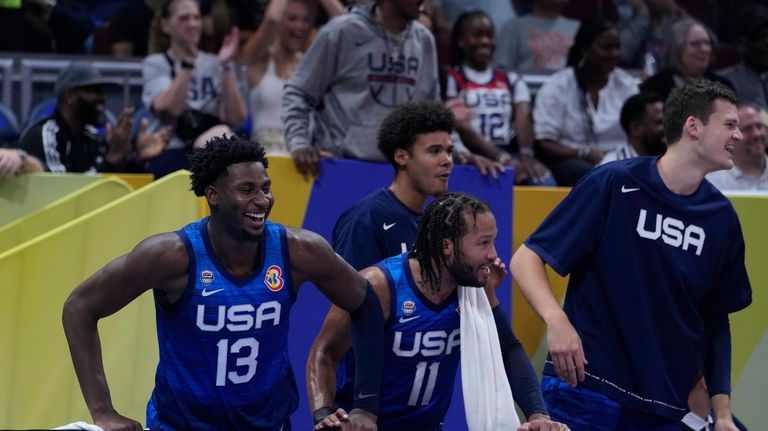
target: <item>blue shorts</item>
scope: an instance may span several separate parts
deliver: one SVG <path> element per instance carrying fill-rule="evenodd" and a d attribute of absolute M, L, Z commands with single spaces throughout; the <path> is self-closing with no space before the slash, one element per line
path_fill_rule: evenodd
<path fill-rule="evenodd" d="M 544 375 L 541 384 L 544 399 L 552 419 L 567 424 L 572 431 L 681 431 L 690 429 L 680 421 L 628 408 L 598 392 L 581 387 L 572 387 L 561 378 Z"/>

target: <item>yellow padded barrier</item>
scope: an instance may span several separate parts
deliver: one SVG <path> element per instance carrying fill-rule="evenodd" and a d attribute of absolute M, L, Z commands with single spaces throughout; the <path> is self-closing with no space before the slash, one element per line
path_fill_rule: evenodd
<path fill-rule="evenodd" d="M 24 215 L 28 214 L 65 195 L 102 178 L 101 175 L 61 174 L 40 173 L 42 174 L 29 174 L 3 180 L 0 180 L 0 225 L 6 224 Z"/>
<path fill-rule="evenodd" d="M 199 209 L 198 201 L 188 190 L 188 172 L 183 171 L 171 175 L 19 246 L 0 254 L 0 293 L 0 403 L 0 429 L 48 428 L 79 420 L 90 420 L 72 366 L 61 323 L 62 305 L 72 289 L 96 270 L 114 258 L 127 252 L 145 237 L 161 232 L 174 230 L 197 218 Z M 99 324 L 106 371 L 112 391 L 113 402 L 123 413 L 143 421 L 145 405 L 152 387 L 157 354 L 153 303 L 151 294 L 146 294 L 120 312 L 119 318 L 106 318 Z"/>
<path fill-rule="evenodd" d="M 119 178 L 101 179 L 67 195 L 31 213 L 0 227 L 0 252 L 7 250 L 63 224 L 96 209 L 129 193 L 133 190 L 129 184 Z"/>
<path fill-rule="evenodd" d="M 106 178 L 118 178 L 124 181 L 130 185 L 132 189 L 137 190 L 149 184 L 154 180 L 154 175 L 146 173 L 103 173 L 102 175 Z"/>

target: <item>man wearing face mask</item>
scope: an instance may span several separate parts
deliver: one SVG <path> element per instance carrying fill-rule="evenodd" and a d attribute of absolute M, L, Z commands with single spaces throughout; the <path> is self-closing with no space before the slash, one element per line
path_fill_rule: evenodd
<path fill-rule="evenodd" d="M 45 172 L 134 172 L 142 170 L 143 161 L 158 155 L 168 142 L 170 132 L 167 128 L 154 133 L 146 133 L 146 121 L 142 122 L 135 147 L 132 146 L 130 137 L 133 124 L 133 107 L 123 109 L 114 126 L 106 122 L 105 111 L 104 87 L 116 83 L 104 77 L 90 63 L 74 62 L 59 73 L 54 89 L 58 102 L 53 114 L 30 127 L 19 141 L 19 146 L 28 153 L 42 161 Z M 97 128 L 106 125 L 106 136 L 99 135 Z"/>

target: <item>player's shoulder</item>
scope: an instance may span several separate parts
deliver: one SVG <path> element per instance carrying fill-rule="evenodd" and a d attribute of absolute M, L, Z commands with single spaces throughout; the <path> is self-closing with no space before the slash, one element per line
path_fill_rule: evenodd
<path fill-rule="evenodd" d="M 150 236 L 140 242 L 129 254 L 131 265 L 138 268 L 155 269 L 160 269 L 168 274 L 185 273 L 189 265 L 189 253 L 184 238 L 177 232 L 166 232 Z"/>
<path fill-rule="evenodd" d="M 381 188 L 373 192 L 357 202 L 349 208 L 340 216 L 339 220 L 350 219 L 364 223 L 373 219 L 377 219 L 380 214 L 390 212 L 393 202 L 386 189 Z"/>

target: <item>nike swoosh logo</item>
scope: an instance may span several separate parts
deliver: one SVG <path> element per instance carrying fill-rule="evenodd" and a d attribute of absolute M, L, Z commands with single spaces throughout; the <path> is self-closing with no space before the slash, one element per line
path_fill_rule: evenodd
<path fill-rule="evenodd" d="M 202 294 L 203 297 L 207 297 L 223 290 L 225 289 L 221 289 L 213 290 L 209 291 L 205 289 L 203 289 Z"/>
<path fill-rule="evenodd" d="M 399 323 L 406 323 L 412 320 L 419 318 L 420 316 L 416 315 L 418 316 L 407 317 L 403 316 L 399 319 Z"/>
<path fill-rule="evenodd" d="M 624 193 L 628 193 L 640 190 L 640 188 L 627 188 L 626 186 L 622 185 L 621 192 Z"/>
<path fill-rule="evenodd" d="M 389 224 L 384 223 L 382 227 L 383 227 L 383 230 L 388 230 L 397 224 L 395 223 L 397 222 Z"/>
<path fill-rule="evenodd" d="M 366 394 L 360 393 L 358 395 L 358 399 L 364 399 L 372 397 L 379 395 L 375 393 L 370 394 Z"/>

